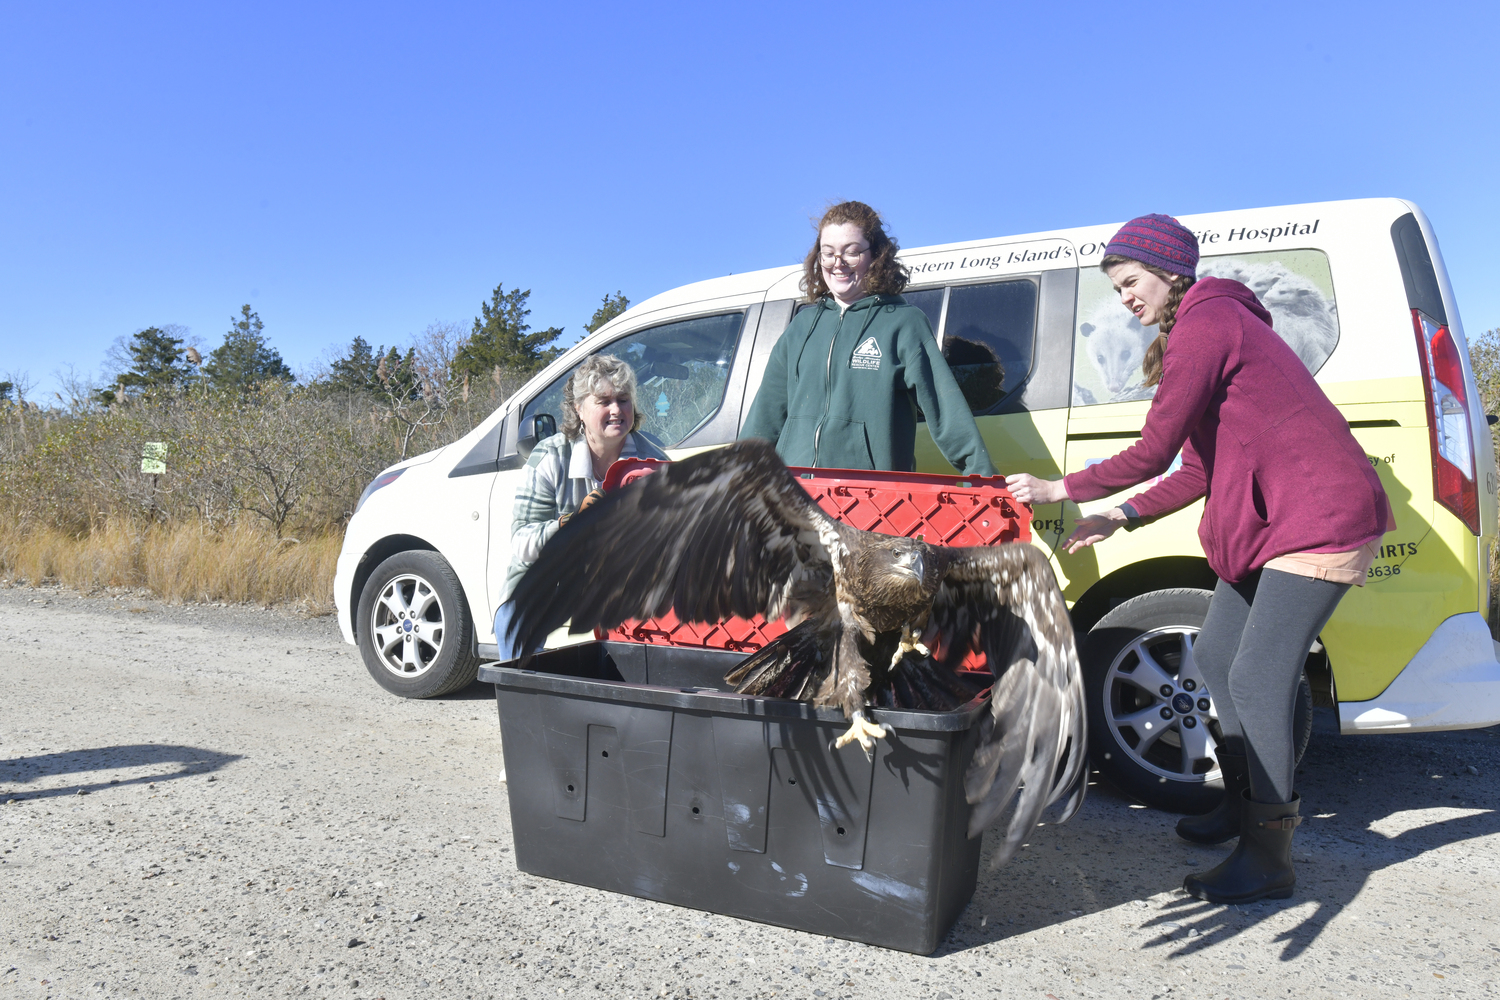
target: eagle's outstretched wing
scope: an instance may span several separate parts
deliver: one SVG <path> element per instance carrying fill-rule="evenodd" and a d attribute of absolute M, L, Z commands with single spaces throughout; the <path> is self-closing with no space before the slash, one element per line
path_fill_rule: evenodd
<path fill-rule="evenodd" d="M 515 590 L 511 633 L 526 650 L 538 648 L 548 633 L 571 619 L 573 631 L 615 627 L 625 619 L 655 617 L 670 609 L 684 622 L 717 622 L 733 616 L 800 619 L 811 614 L 834 613 L 832 575 L 844 552 L 843 527 L 823 513 L 787 470 L 768 441 L 749 439 L 672 463 L 616 492 L 579 514 L 553 536 Z"/>
<path fill-rule="evenodd" d="M 1066 796 L 1063 819 L 1071 817 L 1082 803 L 1087 776 L 1083 685 L 1070 617 L 1044 552 L 1028 544 L 958 549 L 935 599 L 931 623 L 939 632 L 943 661 L 952 667 L 974 646 L 985 653 L 996 679 L 964 786 L 971 808 L 969 834 L 972 838 L 992 824 L 1015 802 L 995 863 L 1002 863 L 1012 855 L 1048 805 Z"/>

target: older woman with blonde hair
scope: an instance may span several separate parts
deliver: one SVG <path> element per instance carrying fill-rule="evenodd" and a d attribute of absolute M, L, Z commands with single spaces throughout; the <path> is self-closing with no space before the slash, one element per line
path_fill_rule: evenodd
<path fill-rule="evenodd" d="M 611 355 L 594 355 L 585 360 L 570 376 L 563 391 L 563 430 L 539 442 L 530 456 L 514 500 L 511 534 L 512 555 L 504 590 L 504 600 L 496 615 L 496 633 L 502 660 L 515 658 L 521 651 L 510 649 L 505 634 L 510 612 L 509 595 L 550 538 L 575 514 L 593 503 L 610 466 L 618 459 L 636 457 L 664 460 L 668 457 L 639 430 L 642 418 L 634 405 L 637 389 L 635 373 L 629 364 Z"/>

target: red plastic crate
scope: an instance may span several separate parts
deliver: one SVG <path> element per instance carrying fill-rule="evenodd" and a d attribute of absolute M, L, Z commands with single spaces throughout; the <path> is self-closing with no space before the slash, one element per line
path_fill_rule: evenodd
<path fill-rule="evenodd" d="M 837 520 L 863 530 L 908 537 L 921 535 L 930 543 L 959 547 L 1030 541 L 1031 510 L 1008 493 L 1002 477 L 966 477 L 852 470 L 794 468 L 790 470 L 824 511 Z M 716 624 L 683 624 L 669 611 L 666 615 L 644 621 L 628 621 L 605 634 L 601 629 L 598 638 L 651 644 L 700 647 L 753 652 L 787 631 L 782 621 L 767 622 L 759 616 L 750 620 L 734 618 Z M 618 488 L 655 471 L 663 462 L 646 459 L 625 459 L 612 466 L 602 486 L 606 491 Z M 984 669 L 983 655 L 975 653 L 966 662 L 967 668 Z"/>

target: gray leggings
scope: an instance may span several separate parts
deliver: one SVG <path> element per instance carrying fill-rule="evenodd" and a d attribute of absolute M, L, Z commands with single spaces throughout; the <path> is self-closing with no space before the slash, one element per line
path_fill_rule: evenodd
<path fill-rule="evenodd" d="M 1273 570 L 1259 570 L 1236 584 L 1218 581 L 1202 631 L 1193 646 L 1194 656 L 1212 695 L 1225 738 L 1225 750 L 1244 753 L 1248 760 L 1252 799 L 1265 803 L 1285 803 L 1293 798 L 1293 713 L 1303 665 L 1312 644 L 1349 586 Z"/>

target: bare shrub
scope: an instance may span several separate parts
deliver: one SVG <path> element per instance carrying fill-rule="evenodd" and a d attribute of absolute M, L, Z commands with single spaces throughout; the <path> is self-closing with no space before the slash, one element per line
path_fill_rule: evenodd
<path fill-rule="evenodd" d="M 0 573 L 36 584 L 51 578 L 77 586 L 144 586 L 170 599 L 290 601 L 326 609 L 340 536 L 366 484 L 392 463 L 458 440 L 497 408 L 525 379 L 520 373 L 497 370 L 491 379 L 465 382 L 444 376 L 463 334 L 458 327 L 434 323 L 418 340 L 410 355 L 414 390 L 330 392 L 319 384 L 296 387 L 275 383 L 248 394 L 223 393 L 199 383 L 183 390 L 135 392 L 106 407 L 89 381 L 71 376 L 49 410 L 25 399 L 0 403 Z M 142 448 L 148 441 L 166 444 L 166 474 L 141 473 Z"/>

